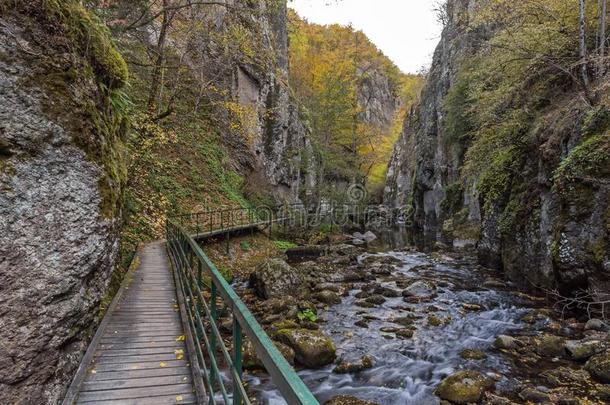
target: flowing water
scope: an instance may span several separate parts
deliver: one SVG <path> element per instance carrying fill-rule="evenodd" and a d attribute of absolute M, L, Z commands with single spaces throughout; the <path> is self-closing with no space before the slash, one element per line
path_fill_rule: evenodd
<path fill-rule="evenodd" d="M 414 304 L 403 302 L 402 297 L 390 298 L 382 305 L 372 308 L 362 308 L 354 304 L 359 289 L 352 290 L 341 302 L 321 314 L 321 329 L 331 336 L 337 348 L 338 359 L 356 361 L 366 354 L 374 357 L 374 368 L 350 374 L 337 374 L 332 372 L 334 365 L 315 370 L 303 370 L 298 373 L 322 404 L 337 394 L 351 395 L 380 404 L 437 404 L 439 400 L 432 391 L 445 376 L 461 369 L 477 370 L 496 376 L 496 388 L 509 387 L 512 380 L 502 375 L 510 375 L 509 364 L 497 353 L 490 349 L 496 336 L 522 329 L 519 319 L 530 310 L 522 300 L 508 289 L 499 290 L 482 287 L 490 273 L 466 260 L 436 260 L 428 254 L 402 251 L 387 251 L 375 254 L 392 256 L 400 260 L 390 280 L 377 279 L 381 284 L 399 290 L 395 279 L 431 279 L 438 287 L 438 295 L 430 302 Z M 249 375 L 250 387 L 258 392 L 261 402 L 267 404 L 281 404 L 286 403 L 264 375 Z M 384 327 L 397 327 L 392 319 L 408 315 L 421 316 L 414 324 L 417 328 L 413 338 L 404 340 L 379 330 Z M 480 349 L 486 351 L 487 358 L 481 361 L 465 360 L 459 355 L 463 349 Z M 428 326 L 427 317 L 432 314 L 447 321 L 443 326 Z M 353 325 L 364 316 L 377 318 L 364 328 Z M 467 311 L 462 304 L 479 304 L 481 311 Z"/>

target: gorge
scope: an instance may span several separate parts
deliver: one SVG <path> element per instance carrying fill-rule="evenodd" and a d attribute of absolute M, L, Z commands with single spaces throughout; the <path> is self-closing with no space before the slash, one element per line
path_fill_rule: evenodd
<path fill-rule="evenodd" d="M 332 404 L 507 403 L 603 403 L 610 400 L 608 304 L 610 296 L 610 109 L 605 0 L 569 3 L 561 0 L 446 0 L 437 9 L 444 28 L 427 73 L 405 74 L 362 32 L 346 26 L 314 24 L 299 16 L 285 0 L 192 1 L 188 0 L 0 0 L 0 403 L 56 404 L 62 401 L 84 353 L 143 244 L 166 238 L 166 222 L 177 214 L 297 204 L 317 213 L 355 204 L 383 213 L 396 209 L 406 214 L 395 229 L 370 222 L 339 227 L 325 222 L 284 234 L 239 235 L 226 242 L 213 241 L 203 247 L 275 342 L 295 356 L 297 372 L 319 401 Z M 262 296 L 249 279 L 271 260 L 281 260 L 301 278 L 282 274 L 276 283 L 293 280 L 299 292 L 287 288 L 279 298 Z M 320 332 L 334 346 L 330 364 L 315 365 L 300 354 L 294 330 Z M 250 395 L 262 403 L 284 403 L 259 362 L 246 373 Z M 474 397 L 463 400 L 448 388 L 456 379 L 477 381 Z M 297 246 L 321 253 L 315 259 L 291 261 L 285 255 Z M 361 240 L 353 231 L 371 232 L 376 242 Z M 408 293 L 415 285 L 434 294 Z M 360 192 L 356 200 L 348 191 L 354 187 Z"/>

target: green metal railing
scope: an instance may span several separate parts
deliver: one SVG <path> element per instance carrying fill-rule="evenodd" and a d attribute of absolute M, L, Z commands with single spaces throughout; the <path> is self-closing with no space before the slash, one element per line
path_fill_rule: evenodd
<path fill-rule="evenodd" d="M 203 226 L 207 226 L 206 231 L 213 232 L 218 225 L 224 231 L 234 227 L 244 226 L 262 220 L 259 216 L 247 212 L 240 224 L 225 221 L 226 214 L 221 214 L 217 225 L 211 218 L 210 223 L 195 223 L 195 229 L 185 226 L 185 221 L 192 224 L 193 216 L 168 219 L 166 227 L 168 251 L 177 277 L 177 287 L 182 296 L 187 318 L 188 333 L 194 342 L 195 356 L 191 360 L 192 366 L 196 368 L 205 388 L 210 404 L 222 403 L 227 404 L 250 404 L 242 376 L 242 344 L 244 335 L 250 339 L 257 355 L 262 362 L 278 389 L 289 404 L 318 404 L 318 402 L 282 355 L 245 305 L 191 235 L 192 231 L 201 232 Z M 219 328 L 219 316 L 224 310 L 232 313 L 232 347 L 227 347 Z M 227 371 L 231 384 L 225 384 L 222 371 Z"/>

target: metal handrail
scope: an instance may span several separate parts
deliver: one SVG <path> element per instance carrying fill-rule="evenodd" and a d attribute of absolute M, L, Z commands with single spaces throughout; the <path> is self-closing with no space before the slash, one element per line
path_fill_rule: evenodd
<path fill-rule="evenodd" d="M 225 404 L 231 403 L 235 404 L 250 403 L 242 380 L 242 339 L 244 333 L 251 341 L 256 353 L 279 390 L 289 404 L 313 405 L 319 403 L 279 351 L 248 309 L 194 239 L 176 219 L 172 218 L 167 221 L 166 227 L 168 250 L 172 265 L 177 274 L 178 287 L 185 298 L 188 331 L 195 339 L 195 358 L 190 360 L 200 371 L 199 375 L 208 393 L 210 405 L 217 403 L 216 394 L 221 396 Z M 217 325 L 219 313 L 217 303 L 218 297 L 223 300 L 225 308 L 229 309 L 233 315 L 232 352 L 226 347 Z M 221 352 L 221 358 L 228 368 L 232 383 L 231 398 L 226 389 L 217 360 L 217 351 Z M 203 276 L 210 278 L 210 287 L 208 292 Z M 202 346 L 207 354 L 207 363 Z M 209 292 L 209 303 L 205 298 Z"/>

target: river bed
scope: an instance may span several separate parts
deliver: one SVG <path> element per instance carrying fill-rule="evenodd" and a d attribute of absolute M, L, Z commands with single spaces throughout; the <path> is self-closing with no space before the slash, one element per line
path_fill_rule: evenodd
<path fill-rule="evenodd" d="M 496 274 L 475 264 L 474 259 L 449 257 L 441 254 L 430 254 L 409 250 L 386 250 L 383 244 L 375 252 L 361 255 L 359 261 L 371 255 L 382 257 L 390 256 L 398 260 L 391 275 L 378 277 L 376 283 L 400 291 L 400 285 L 413 279 L 431 281 L 437 288 L 437 295 L 427 302 L 411 303 L 405 302 L 402 297 L 388 298 L 380 305 L 369 308 L 360 307 L 356 296 L 365 285 L 355 285 L 341 303 L 330 307 L 320 313 L 320 328 L 332 338 L 337 348 L 338 360 L 356 361 L 365 355 L 373 356 L 374 367 L 354 373 L 340 374 L 332 372 L 336 365 L 331 365 L 315 370 L 300 370 L 299 375 L 322 404 L 336 395 L 350 395 L 382 405 L 398 404 L 417 405 L 440 403 L 434 391 L 441 380 L 456 371 L 464 369 L 481 371 L 496 380 L 496 390 L 509 390 L 514 381 L 506 376 L 511 375 L 510 364 L 498 351 L 490 350 L 496 337 L 501 334 L 522 333 L 532 326 L 519 320 L 532 309 L 531 304 L 508 285 L 504 288 L 499 280 L 491 282 Z M 273 405 L 286 403 L 263 373 L 247 375 L 250 388 L 257 392 L 260 402 Z M 398 325 L 391 321 L 405 317 L 413 318 L 414 337 L 402 340 L 390 331 Z M 478 349 L 485 352 L 486 358 L 482 360 L 466 360 L 459 354 L 466 349 Z M 368 327 L 355 326 L 363 317 L 367 319 Z M 442 323 L 435 327 L 430 317 Z M 484 287 L 491 284 L 497 287 Z"/>

